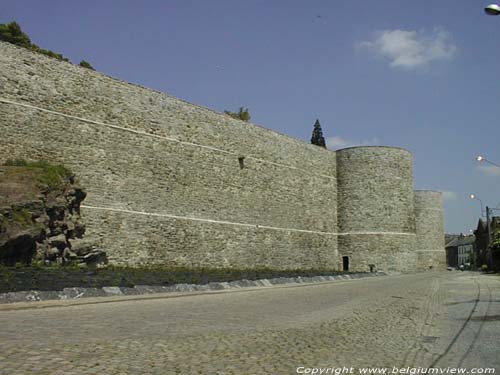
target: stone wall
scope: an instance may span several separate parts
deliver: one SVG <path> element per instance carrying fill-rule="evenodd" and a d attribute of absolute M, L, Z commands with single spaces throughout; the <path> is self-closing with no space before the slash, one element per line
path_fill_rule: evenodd
<path fill-rule="evenodd" d="M 383 271 L 406 270 L 414 265 L 415 225 L 413 202 L 413 186 L 412 155 L 408 151 L 398 148 L 378 147 L 354 147 L 337 151 L 338 193 L 338 201 L 339 251 L 341 257 L 348 256 L 351 264 L 350 269 L 357 271 L 369 271 L 371 267 Z"/>
<path fill-rule="evenodd" d="M 0 112 L 1 142 L 0 164 L 9 158 L 43 159 L 65 164 L 78 175 L 88 194 L 82 213 L 87 226 L 87 237 L 107 250 L 111 263 L 153 263 L 185 265 L 292 268 L 331 267 L 336 263 L 336 184 L 335 153 L 262 128 L 235 120 L 226 115 L 150 90 L 114 79 L 81 67 L 62 62 L 0 42 Z"/>
<path fill-rule="evenodd" d="M 351 271 L 368 271 L 373 264 L 377 270 L 392 271 L 414 270 L 416 264 L 415 223 L 411 154 L 405 150 L 388 147 L 360 147 L 333 152 L 155 91 L 117 80 L 96 72 L 0 42 L 0 164 L 10 157 L 63 163 L 79 176 L 88 193 L 82 213 L 87 229 L 86 238 L 106 250 L 111 264 L 162 264 L 205 267 L 342 268 L 342 256 L 350 256 Z"/>
<path fill-rule="evenodd" d="M 422 270 L 431 269 L 445 269 L 446 265 L 446 255 L 443 249 L 445 247 L 443 210 L 442 193 L 440 192 L 425 190 L 416 190 L 415 195 L 416 238 L 417 268 Z"/>

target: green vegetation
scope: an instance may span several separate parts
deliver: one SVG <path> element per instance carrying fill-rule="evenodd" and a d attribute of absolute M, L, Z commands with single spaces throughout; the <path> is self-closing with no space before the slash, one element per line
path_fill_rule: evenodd
<path fill-rule="evenodd" d="M 311 141 L 311 144 L 326 148 L 326 144 L 325 139 L 323 135 L 319 119 L 317 119 L 314 125 Z"/>
<path fill-rule="evenodd" d="M 32 42 L 27 34 L 23 32 L 20 26 L 17 22 L 14 21 L 7 24 L 0 24 L 0 41 L 11 43 L 31 50 L 62 61 L 70 61 L 61 54 L 48 50 L 42 48 Z M 95 70 L 88 62 L 82 60 L 79 65 L 83 67 Z"/>
<path fill-rule="evenodd" d="M 39 169 L 43 172 L 40 175 L 38 180 L 40 184 L 47 186 L 51 191 L 58 188 L 66 182 L 72 175 L 71 171 L 65 167 L 61 165 L 55 165 L 45 161 L 39 161 L 33 162 L 22 159 L 9 159 L 3 164 L 6 166 L 11 166 L 24 167 L 30 169 Z"/>
<path fill-rule="evenodd" d="M 59 60 L 69 62 L 69 59 L 64 57 L 62 54 L 56 53 L 50 50 L 47 50 L 39 47 L 35 45 L 33 45 L 31 49 L 34 51 L 45 55 Z"/>
<path fill-rule="evenodd" d="M 92 270 L 79 268 L 75 266 L 28 266 L 18 265 L 14 267 L 0 266 L 0 293 L 12 291 L 39 290 L 61 290 L 67 287 L 92 287 L 96 288 L 106 286 L 132 287 L 136 285 L 169 285 L 185 283 L 192 284 L 206 284 L 212 282 L 227 282 L 239 280 L 252 280 L 285 277 L 305 277 L 335 275 L 343 273 L 329 269 L 289 270 L 276 270 L 267 268 L 247 269 L 229 269 L 166 267 L 157 266 L 129 267 L 109 266 Z"/>
<path fill-rule="evenodd" d="M 82 60 L 79 64 L 79 66 L 89 69 L 94 70 L 95 72 L 95 70 L 92 65 L 88 62 L 84 60 Z"/>
<path fill-rule="evenodd" d="M 32 215 L 30 211 L 24 208 L 19 210 L 14 210 L 12 214 L 12 218 L 14 222 L 18 223 L 24 227 L 32 225 Z"/>
<path fill-rule="evenodd" d="M 233 112 L 225 110 L 224 113 L 236 119 L 243 120 L 241 121 L 249 122 L 251 118 L 248 108 L 240 107 L 238 112 Z"/>
<path fill-rule="evenodd" d="M 0 228 L 6 225 L 10 222 L 14 222 L 24 227 L 28 227 L 33 225 L 31 212 L 24 208 L 13 207 L 13 210 L 10 216 L 0 214 Z"/>
<path fill-rule="evenodd" d="M 31 42 L 30 38 L 27 34 L 23 32 L 20 26 L 17 22 L 11 22 L 7 24 L 0 24 L 0 40 L 14 44 L 48 56 L 64 61 L 70 61 L 62 55 L 49 50 L 43 49 Z"/>
<path fill-rule="evenodd" d="M 490 246 L 492 250 L 500 251 L 500 231 L 499 231 L 494 234 L 494 237 Z"/>
<path fill-rule="evenodd" d="M 22 47 L 31 49 L 33 45 L 28 35 L 23 32 L 20 27 L 16 22 L 12 22 L 8 24 L 0 24 L 0 40 L 14 44 Z"/>
<path fill-rule="evenodd" d="M 498 259 L 495 261 L 493 261 L 492 267 L 496 272 L 500 272 L 499 263 L 498 265 L 498 260 L 500 257 L 500 231 L 496 230 L 493 234 L 493 238 L 491 243 L 490 246 L 493 259 Z"/>

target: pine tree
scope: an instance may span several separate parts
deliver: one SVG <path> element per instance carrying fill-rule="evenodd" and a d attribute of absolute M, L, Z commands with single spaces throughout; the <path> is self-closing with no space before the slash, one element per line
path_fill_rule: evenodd
<path fill-rule="evenodd" d="M 318 146 L 326 148 L 325 138 L 324 138 L 319 120 L 320 119 L 317 119 L 314 125 L 313 133 L 312 134 L 311 143 Z"/>

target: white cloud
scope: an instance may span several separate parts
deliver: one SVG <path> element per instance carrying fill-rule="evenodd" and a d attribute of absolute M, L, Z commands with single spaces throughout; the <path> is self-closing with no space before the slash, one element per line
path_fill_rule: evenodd
<path fill-rule="evenodd" d="M 362 141 L 357 142 L 357 141 L 348 140 L 338 136 L 333 136 L 335 137 L 330 137 L 326 139 L 326 145 L 328 149 L 338 149 L 350 147 L 359 146 L 376 145 L 380 143 L 379 138 L 373 138 L 368 140 Z"/>
<path fill-rule="evenodd" d="M 457 198 L 457 193 L 452 191 L 442 190 L 441 193 L 442 191 L 443 200 L 453 200 Z"/>
<path fill-rule="evenodd" d="M 487 175 L 492 176 L 500 176 L 500 168 L 492 165 L 480 165 L 476 167 L 479 171 Z"/>
<path fill-rule="evenodd" d="M 391 67 L 399 67 L 411 69 L 421 67 L 438 60 L 448 60 L 455 56 L 458 48 L 452 43 L 450 35 L 445 29 L 438 27 L 432 30 L 432 32 L 409 30 L 385 30 L 377 33 L 373 39 L 359 44 L 359 47 L 369 49 L 377 54 L 389 59 Z"/>

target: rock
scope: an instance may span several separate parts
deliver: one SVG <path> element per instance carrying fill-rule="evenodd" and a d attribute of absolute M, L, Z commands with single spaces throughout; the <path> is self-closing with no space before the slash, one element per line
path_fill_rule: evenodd
<path fill-rule="evenodd" d="M 84 236 L 85 232 L 85 225 L 77 220 L 77 221 L 74 222 L 75 226 L 75 227 L 72 234 L 71 232 L 71 237 L 80 238 L 81 238 Z"/>
<path fill-rule="evenodd" d="M 94 265 L 107 263 L 106 253 L 101 250 L 96 250 L 93 245 L 81 240 L 85 233 L 85 226 L 80 220 L 80 204 L 86 196 L 85 190 L 77 184 L 75 176 L 66 172 L 54 180 L 53 170 L 64 170 L 64 168 L 53 166 L 47 163 L 21 162 L 13 166 L 0 166 L 0 263 L 11 265 L 20 262 L 28 264 L 34 259 L 49 264 L 53 262 L 60 264 L 71 262 Z"/>
<path fill-rule="evenodd" d="M 69 242 L 72 251 L 78 255 L 79 256 L 83 256 L 91 252 L 92 252 L 93 248 L 92 244 L 89 243 L 82 239 L 70 239 Z"/>
<path fill-rule="evenodd" d="M 76 254 L 69 249 L 70 248 L 65 248 L 63 252 L 63 258 L 67 260 L 69 260 L 77 258 L 77 254 Z"/>
<path fill-rule="evenodd" d="M 91 265 L 103 264 L 107 264 L 108 260 L 107 259 L 106 252 L 97 249 L 95 250 L 94 250 L 90 253 L 84 256 L 83 259 L 84 260 L 86 264 Z"/>
<path fill-rule="evenodd" d="M 47 250 L 46 254 L 47 254 L 49 258 L 53 258 L 54 260 L 59 254 L 60 256 L 61 252 L 58 248 L 54 247 L 53 247 L 48 250 Z"/>
<path fill-rule="evenodd" d="M 19 262 L 30 264 L 33 259 L 46 264 L 53 262 L 64 264 L 71 262 L 94 265 L 107 263 L 106 253 L 102 250 L 96 250 L 92 245 L 81 240 L 85 232 L 85 226 L 80 220 L 80 204 L 86 196 L 84 189 L 77 184 L 75 176 L 66 172 L 54 177 L 54 171 L 66 171 L 62 168 L 45 163 L 27 162 L 20 161 L 11 166 L 0 166 L 0 264 L 12 265 Z"/>
<path fill-rule="evenodd" d="M 33 236 L 29 234 L 25 233 L 20 233 L 11 236 L 5 241 L 4 241 L 0 248 L 0 258 L 4 264 L 9 265 L 13 265 L 19 262 L 26 264 L 30 264 L 32 259 L 35 254 L 36 250 L 36 242 Z"/>
<path fill-rule="evenodd" d="M 67 240 L 65 235 L 64 234 L 60 234 L 53 237 L 49 237 L 48 240 L 49 245 L 53 246 L 51 247 L 56 247 L 60 249 L 65 249 L 63 248 L 67 247 Z"/>
<path fill-rule="evenodd" d="M 36 253 L 35 258 L 36 260 L 43 261 L 46 257 L 46 255 L 49 249 L 48 243 L 46 241 L 37 241 L 36 244 Z"/>
<path fill-rule="evenodd" d="M 17 205 L 13 205 L 8 209 L 3 209 L 0 218 L 0 262 L 8 265 L 12 265 L 19 262 L 26 264 L 30 264 L 32 259 L 36 253 L 36 241 L 44 237 L 43 227 L 32 219 L 32 213 L 23 207 Z"/>
<path fill-rule="evenodd" d="M 74 231 L 75 227 L 75 226 L 74 222 L 70 220 L 71 221 L 66 221 L 64 224 L 64 225 L 66 229 L 66 234 L 69 231 Z"/>
<path fill-rule="evenodd" d="M 48 215 L 46 215 L 45 213 L 40 216 L 36 217 L 37 216 L 33 216 L 35 223 L 45 226 L 48 225 L 49 219 Z"/>

